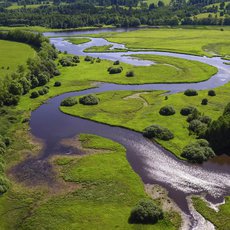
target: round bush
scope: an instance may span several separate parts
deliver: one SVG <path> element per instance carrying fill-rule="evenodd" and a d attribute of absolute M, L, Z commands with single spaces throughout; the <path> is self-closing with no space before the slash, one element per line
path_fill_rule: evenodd
<path fill-rule="evenodd" d="M 85 105 L 97 105 L 99 102 L 99 100 L 96 96 L 92 95 L 87 95 L 79 99 L 79 103 Z"/>
<path fill-rule="evenodd" d="M 215 156 L 215 154 L 213 150 L 209 147 L 209 143 L 205 140 L 201 140 L 203 139 L 199 140 L 186 146 L 183 150 L 181 154 L 181 156 L 185 158 L 189 161 L 193 163 L 201 163 L 204 161 L 206 161 L 211 158 Z"/>
<path fill-rule="evenodd" d="M 30 98 L 35 98 L 39 97 L 39 93 L 37 91 L 33 91 L 31 94 Z"/>
<path fill-rule="evenodd" d="M 65 99 L 61 102 L 61 106 L 72 106 L 78 103 L 77 100 L 77 98 L 75 97 L 69 97 Z"/>
<path fill-rule="evenodd" d="M 209 90 L 208 92 L 208 96 L 216 96 L 216 92 L 213 90 Z"/>
<path fill-rule="evenodd" d="M 88 62 L 92 62 L 91 61 L 93 58 L 89 56 L 86 56 L 84 60 Z"/>
<path fill-rule="evenodd" d="M 202 98 L 201 104 L 203 105 L 207 105 L 208 103 L 208 99 L 204 98 L 203 100 Z"/>
<path fill-rule="evenodd" d="M 61 82 L 57 81 L 54 83 L 54 87 L 58 87 L 61 86 Z"/>
<path fill-rule="evenodd" d="M 45 94 L 43 90 L 41 89 L 39 90 L 38 91 L 39 95 L 44 95 Z"/>
<path fill-rule="evenodd" d="M 184 93 L 184 95 L 189 96 L 194 96 L 198 95 L 198 92 L 196 90 L 192 89 L 187 89 Z"/>
<path fill-rule="evenodd" d="M 126 73 L 126 77 L 134 77 L 134 72 L 132 71 L 130 71 Z"/>
<path fill-rule="evenodd" d="M 157 222 L 161 219 L 163 218 L 163 214 L 162 210 L 155 205 L 151 200 L 141 200 L 131 211 L 129 219 L 129 223 L 136 224 L 153 224 Z"/>
<path fill-rule="evenodd" d="M 158 138 L 162 140 L 169 140 L 174 138 L 174 136 L 172 132 L 168 129 L 160 126 L 158 125 L 154 125 L 150 126 L 146 128 L 145 129 L 143 133 L 144 136 L 148 138 Z"/>
<path fill-rule="evenodd" d="M 187 106 L 189 107 L 185 107 L 181 109 L 180 114 L 184 116 L 189 116 L 187 115 L 192 114 L 193 111 L 197 109 L 196 108 L 191 106 Z"/>
<path fill-rule="evenodd" d="M 123 70 L 123 68 L 121 67 L 116 67 L 118 68 L 112 67 L 111 67 L 108 69 L 110 75 L 111 74 L 117 74 L 122 72 Z"/>
<path fill-rule="evenodd" d="M 115 65 L 119 65 L 120 64 L 119 60 L 117 60 L 112 64 Z"/>
<path fill-rule="evenodd" d="M 161 108 L 159 112 L 161 115 L 166 116 L 174 115 L 175 113 L 175 111 L 173 107 L 171 106 L 165 106 Z"/>

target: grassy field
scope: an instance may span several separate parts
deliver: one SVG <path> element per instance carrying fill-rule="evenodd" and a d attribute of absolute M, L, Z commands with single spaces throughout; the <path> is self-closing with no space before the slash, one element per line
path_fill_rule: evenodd
<path fill-rule="evenodd" d="M 54 191 L 48 191 L 43 187 L 34 189 L 25 187 L 21 187 L 14 183 L 14 188 L 7 193 L 0 197 L 0 228 L 3 229 L 85 229 L 101 229 L 101 225 L 105 229 L 170 229 L 178 229 L 180 222 L 180 216 L 176 213 L 165 213 L 165 218 L 154 225 L 132 225 L 128 224 L 128 217 L 133 206 L 142 198 L 147 198 L 143 185 L 140 179 L 132 170 L 126 159 L 125 149 L 120 145 L 107 139 L 92 135 L 81 135 L 80 140 L 84 149 L 91 149 L 91 154 L 82 157 L 76 156 L 57 156 L 52 161 L 55 166 L 57 174 L 57 183 Z"/>
<path fill-rule="evenodd" d="M 208 207 L 207 203 L 205 201 L 198 197 L 193 197 L 193 202 L 194 206 L 198 212 L 199 212 L 208 220 L 214 224 L 217 230 L 229 230 L 230 228 L 230 197 L 226 197 L 225 200 L 225 204 L 221 205 L 219 211 L 217 212 L 212 209 L 213 208 Z"/>
<path fill-rule="evenodd" d="M 223 52 L 218 53 L 218 55 L 230 55 L 230 42 L 228 42 L 230 34 L 230 31 L 227 29 L 223 31 L 218 30 L 214 27 L 211 29 L 185 29 L 181 28 L 169 29 L 161 28 L 163 29 L 144 29 L 136 31 L 121 33 L 110 33 L 99 35 L 93 35 L 96 36 L 102 36 L 111 42 L 115 42 L 124 44 L 130 49 L 146 49 L 159 50 L 191 54 L 200 55 L 213 56 L 213 44 L 217 44 L 228 43 L 228 49 Z M 204 47 L 209 46 L 209 50 L 205 50 Z"/>
<path fill-rule="evenodd" d="M 83 44 L 88 42 L 91 41 L 90 39 L 86 38 L 68 38 L 64 39 L 74 44 L 78 45 L 79 44 Z"/>
<path fill-rule="evenodd" d="M 186 60 L 177 58 L 160 56 L 156 55 L 148 55 L 144 56 L 139 56 L 149 60 L 156 61 L 157 64 L 148 67 L 138 66 L 133 66 L 128 64 L 122 63 L 123 71 L 119 74 L 109 74 L 107 70 L 110 66 L 113 66 L 113 62 L 102 60 L 101 63 L 96 63 L 92 64 L 89 62 L 85 62 L 81 57 L 81 63 L 76 67 L 67 67 L 60 68 L 61 72 L 65 75 L 70 79 L 76 79 L 76 73 L 77 75 L 77 79 L 83 81 L 97 81 L 117 83 L 124 84 L 136 84 L 151 83 L 155 83 L 186 82 L 194 82 L 206 80 L 212 76 L 216 72 L 216 68 L 199 62 Z M 133 77 L 126 77 L 126 72 L 130 71 L 133 70 L 136 75 Z"/>
<path fill-rule="evenodd" d="M 26 62 L 29 57 L 33 57 L 35 55 L 35 51 L 28 45 L 22 43 L 0 40 L 0 77 L 4 77 L 6 74 L 10 74 L 15 71 L 16 71 L 18 65 L 26 65 Z"/>
<path fill-rule="evenodd" d="M 141 92 L 125 91 L 109 92 L 98 94 L 97 95 L 100 100 L 100 104 L 93 106 L 86 106 L 79 104 L 72 107 L 61 107 L 62 112 L 82 117 L 104 123 L 129 128 L 142 132 L 143 129 L 153 124 L 157 124 L 167 128 L 174 133 L 174 140 L 166 141 L 157 140 L 161 145 L 172 152 L 179 157 L 183 147 L 189 143 L 195 140 L 195 136 L 189 135 L 188 126 L 187 117 L 181 115 L 180 111 L 183 107 L 190 106 L 197 107 L 202 114 L 209 116 L 213 119 L 217 119 L 222 113 L 225 106 L 230 100 L 229 92 L 230 88 L 230 83 L 224 86 L 216 89 L 217 96 L 213 97 L 207 96 L 207 90 L 199 91 L 199 95 L 195 97 L 188 97 L 180 93 L 168 96 L 168 100 L 165 100 L 165 96 L 163 91 Z M 172 116 L 161 116 L 159 113 L 160 108 L 166 105 L 172 105 L 176 111 L 176 114 Z M 209 102 L 206 106 L 200 104 L 203 98 L 208 98 Z"/>

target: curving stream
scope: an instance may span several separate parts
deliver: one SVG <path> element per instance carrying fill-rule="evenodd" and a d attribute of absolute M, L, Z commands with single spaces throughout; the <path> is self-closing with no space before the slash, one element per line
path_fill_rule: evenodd
<path fill-rule="evenodd" d="M 117 60 L 135 65 L 150 65 L 152 62 L 134 59 L 123 55 L 140 54 L 153 54 L 177 57 L 204 62 L 212 65 L 218 67 L 218 73 L 207 81 L 199 83 L 183 84 L 156 84 L 134 85 L 122 85 L 105 83 L 100 85 L 96 88 L 76 92 L 66 93 L 48 100 L 46 104 L 41 105 L 38 109 L 32 112 L 30 124 L 33 135 L 43 140 L 45 144 L 44 152 L 37 158 L 32 160 L 35 166 L 37 162 L 46 161 L 52 154 L 71 154 L 72 149 L 69 149 L 59 143 L 63 138 L 70 138 L 81 133 L 86 133 L 99 135 L 116 141 L 123 145 L 127 150 L 127 159 L 134 170 L 142 179 L 144 183 L 155 184 L 160 184 L 168 190 L 169 195 L 189 218 L 189 226 L 185 229 L 211 229 L 212 225 L 204 221 L 200 215 L 191 210 L 186 198 L 189 194 L 207 194 L 206 198 L 213 203 L 222 202 L 225 195 L 229 195 L 230 187 L 230 172 L 229 161 L 221 161 L 220 159 L 225 157 L 220 157 L 200 165 L 193 165 L 177 159 L 173 154 L 163 149 L 158 145 L 146 139 L 139 133 L 126 129 L 107 125 L 67 115 L 59 111 L 60 102 L 67 97 L 87 94 L 92 93 L 98 93 L 113 90 L 142 90 L 140 89 L 153 90 L 159 89 L 166 90 L 170 90 L 172 93 L 182 91 L 188 88 L 202 89 L 213 88 L 224 84 L 230 81 L 230 66 L 225 65 L 223 60 L 219 58 L 210 58 L 187 55 L 162 52 L 142 52 L 106 53 L 88 53 L 87 55 L 98 57 L 102 59 Z M 81 45 L 74 45 L 64 40 L 60 37 L 55 38 L 51 38 L 51 41 L 59 50 L 78 55 L 86 55 L 83 50 L 88 47 L 98 45 L 106 45 L 111 44 L 104 39 L 94 38 L 88 43 Z M 48 33 L 47 36 L 72 36 L 74 32 L 65 32 L 63 33 Z M 117 48 L 126 48 L 122 45 L 112 43 Z"/>

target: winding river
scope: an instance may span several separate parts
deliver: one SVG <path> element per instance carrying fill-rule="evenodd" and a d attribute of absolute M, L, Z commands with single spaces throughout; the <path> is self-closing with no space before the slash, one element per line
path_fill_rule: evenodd
<path fill-rule="evenodd" d="M 44 152 L 33 162 L 45 162 L 52 154 L 71 154 L 72 149 L 68 149 L 60 144 L 62 139 L 69 138 L 81 133 L 86 133 L 99 135 L 116 141 L 123 145 L 127 150 L 127 158 L 134 171 L 141 177 L 144 183 L 155 184 L 159 184 L 167 189 L 171 198 L 176 202 L 181 209 L 190 219 L 190 225 L 189 229 L 205 229 L 201 222 L 201 216 L 199 219 L 189 207 L 186 197 L 191 194 L 206 194 L 206 198 L 213 203 L 222 202 L 225 195 L 229 195 L 230 187 L 230 174 L 229 159 L 222 156 L 201 165 L 193 165 L 177 159 L 173 154 L 163 149 L 158 145 L 146 139 L 139 133 L 126 129 L 107 125 L 75 117 L 70 116 L 60 112 L 59 107 L 61 101 L 66 97 L 82 95 L 92 93 L 97 93 L 114 90 L 169 90 L 173 93 L 183 91 L 188 88 L 202 89 L 213 88 L 220 86 L 230 81 L 230 66 L 224 64 L 224 61 L 217 57 L 211 58 L 164 52 L 153 52 L 139 51 L 141 52 L 103 53 L 87 53 L 87 55 L 109 60 L 118 60 L 135 65 L 147 66 L 154 63 L 148 61 L 135 59 L 128 56 L 134 54 L 152 54 L 177 57 L 203 62 L 218 67 L 218 73 L 207 81 L 198 83 L 184 84 L 155 84 L 133 85 L 122 85 L 106 83 L 101 84 L 96 88 L 76 92 L 66 93 L 48 100 L 46 104 L 41 105 L 38 109 L 32 112 L 30 124 L 33 135 L 43 140 L 45 144 Z M 59 50 L 78 55 L 85 56 L 84 49 L 93 46 L 113 44 L 113 48 L 125 48 L 124 45 L 112 43 L 100 38 L 91 38 L 90 42 L 80 45 L 74 45 L 64 40 L 63 37 L 70 36 L 83 33 L 81 32 L 46 33 L 47 36 L 56 36 L 50 40 Z M 102 30 L 98 30 L 93 33 L 98 33 Z M 118 32 L 125 31 L 121 28 Z M 92 30 L 84 33 L 92 33 Z"/>

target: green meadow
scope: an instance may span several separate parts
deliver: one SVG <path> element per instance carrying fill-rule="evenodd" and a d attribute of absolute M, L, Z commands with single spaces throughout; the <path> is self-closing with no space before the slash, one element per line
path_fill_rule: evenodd
<path fill-rule="evenodd" d="M 81 156 L 56 156 L 51 160 L 54 166 L 56 173 L 56 183 L 55 188 L 40 187 L 36 188 L 20 186 L 14 181 L 14 187 L 7 193 L 0 197 L 0 228 L 3 229 L 90 229 L 107 229 L 147 229 L 162 230 L 167 229 L 171 230 L 176 229 L 180 226 L 180 217 L 176 212 L 165 213 L 164 219 L 153 225 L 134 225 L 128 224 L 128 220 L 131 209 L 141 199 L 148 197 L 144 190 L 144 187 L 139 177 L 133 171 L 127 160 L 124 147 L 112 141 L 98 136 L 82 134 L 79 138 L 82 146 L 86 150 L 91 149 L 90 155 Z M 155 203 L 160 203 L 156 199 Z M 73 142 L 77 141 L 77 137 Z"/>
<path fill-rule="evenodd" d="M 79 38 L 75 37 L 77 38 L 68 38 L 64 39 L 72 43 L 77 45 L 89 42 L 90 41 L 92 41 L 88 38 Z"/>
<path fill-rule="evenodd" d="M 1 52 L 0 59 L 0 77 L 5 77 L 5 75 L 10 74 L 16 71 L 18 65 L 22 65 L 26 66 L 26 62 L 29 57 L 33 57 L 36 53 L 35 50 L 28 45 L 22 43 L 0 40 L 0 54 Z"/>
<path fill-rule="evenodd" d="M 220 27 L 214 27 L 207 29 L 192 29 L 189 27 L 189 29 L 183 28 L 165 29 L 167 28 L 153 29 L 143 29 L 135 31 L 122 33 L 110 33 L 92 36 L 102 36 L 111 42 L 115 42 L 125 44 L 127 48 L 132 49 L 144 49 L 153 50 L 166 51 L 199 55 L 204 56 L 202 55 L 210 56 L 217 55 L 226 56 L 230 55 L 230 42 L 228 42 L 230 34 L 228 27 L 224 27 L 224 31 L 220 31 Z M 223 49 L 224 51 L 223 53 L 220 48 L 220 52 L 215 53 L 213 49 L 213 44 L 222 44 L 226 44 L 227 49 Z M 206 49 L 207 45 L 210 49 Z"/>

